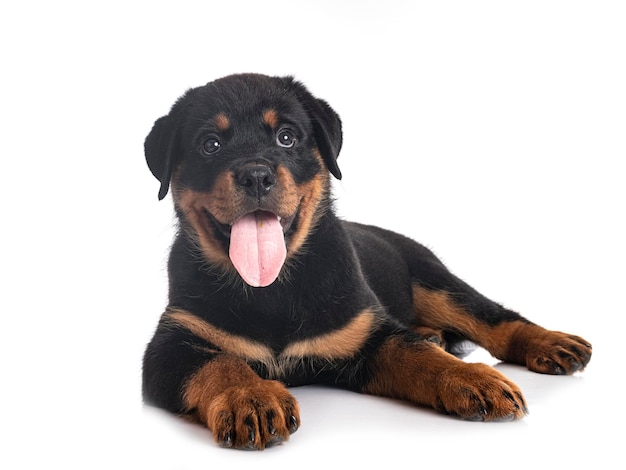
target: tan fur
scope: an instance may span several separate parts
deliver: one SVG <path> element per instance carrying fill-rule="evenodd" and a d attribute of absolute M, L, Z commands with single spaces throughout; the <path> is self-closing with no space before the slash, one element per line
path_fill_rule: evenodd
<path fill-rule="evenodd" d="M 311 232 L 317 224 L 324 212 L 320 206 L 321 202 L 326 199 L 330 184 L 330 179 L 327 172 L 325 171 L 317 174 L 315 178 L 309 182 L 300 185 L 297 190 L 300 198 L 300 203 L 298 213 L 298 230 L 291 237 L 288 249 L 288 255 L 292 255 L 298 252 L 305 244 L 306 240 Z M 292 178 L 287 170 L 279 172 L 279 178 Z M 315 152 L 317 160 L 324 169 L 325 166 L 319 152 Z"/>
<path fill-rule="evenodd" d="M 279 121 L 277 112 L 273 109 L 269 109 L 263 112 L 263 122 L 267 125 L 272 129 L 276 129 L 277 126 Z"/>
<path fill-rule="evenodd" d="M 521 321 L 505 322 L 496 326 L 492 326 L 482 322 L 467 312 L 453 301 L 448 293 L 440 291 L 432 291 L 415 285 L 412 290 L 413 300 L 413 307 L 420 322 L 429 327 L 444 330 L 458 332 L 488 350 L 491 354 L 500 359 L 508 359 L 509 353 L 509 346 L 517 330 L 525 326 Z"/>
<path fill-rule="evenodd" d="M 366 393 L 403 399 L 421 405 L 426 405 L 438 410 L 468 418 L 480 417 L 486 420 L 505 420 L 523 417 L 526 407 L 520 389 L 497 370 L 484 364 L 474 364 L 466 363 L 445 352 L 442 348 L 428 342 L 405 344 L 402 338 L 390 338 L 383 345 L 374 360 L 371 379 L 364 389 Z M 489 413 L 485 414 L 488 406 Z"/>
<path fill-rule="evenodd" d="M 231 446 L 262 449 L 275 439 L 286 441 L 293 430 L 290 426 L 300 426 L 299 408 L 295 399 L 280 382 L 260 379 L 241 358 L 225 355 L 210 361 L 198 370 L 187 382 L 184 389 L 183 399 L 187 412 L 206 425 L 213 433 L 214 439 L 219 443 L 229 442 Z M 234 419 L 237 416 L 258 416 L 258 422 Z M 274 429 L 274 435 L 267 433 L 270 428 Z"/>
<path fill-rule="evenodd" d="M 224 131 L 230 128 L 230 120 L 225 114 L 221 113 L 217 115 L 216 115 L 214 119 L 215 124 L 219 131 Z"/>
<path fill-rule="evenodd" d="M 248 361 L 256 361 L 262 363 L 268 370 L 270 377 L 279 378 L 300 364 L 304 358 L 314 358 L 326 360 L 345 359 L 352 357 L 360 350 L 376 323 L 376 315 L 371 309 L 365 309 L 346 325 L 338 330 L 312 338 L 291 343 L 279 354 L 274 354 L 271 349 L 261 343 L 240 336 L 225 332 L 194 315 L 183 310 L 169 309 L 165 314 L 166 321 L 184 328 L 215 346 L 224 352 Z"/>

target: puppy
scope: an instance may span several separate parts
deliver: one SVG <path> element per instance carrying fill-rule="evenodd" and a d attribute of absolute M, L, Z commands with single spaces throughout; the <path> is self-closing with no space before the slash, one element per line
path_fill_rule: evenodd
<path fill-rule="evenodd" d="M 571 374 L 584 368 L 591 358 L 591 345 L 580 337 L 545 329 L 492 301 L 449 272 L 431 251 L 411 239 L 384 229 L 339 220 L 332 209 L 331 177 L 342 178 L 337 159 L 342 143 L 341 120 L 332 108 L 292 78 L 244 74 L 229 76 L 187 91 L 154 125 L 145 142 L 145 154 L 150 171 L 160 182 L 159 200 L 170 190 L 180 225 L 169 258 L 169 303 L 145 352 L 143 368 L 144 401 L 178 414 L 191 416 L 211 430 L 216 442 L 225 447 L 261 449 L 285 441 L 300 425 L 299 406 L 287 387 L 315 383 L 331 385 L 362 393 L 397 398 L 467 420 L 502 421 L 522 418 L 528 407 L 519 388 L 492 367 L 461 361 L 462 345 L 471 340 L 497 358 L 544 374 Z"/>

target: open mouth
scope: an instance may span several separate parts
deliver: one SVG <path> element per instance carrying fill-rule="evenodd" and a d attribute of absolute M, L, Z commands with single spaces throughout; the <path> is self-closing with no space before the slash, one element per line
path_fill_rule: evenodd
<path fill-rule="evenodd" d="M 285 236 L 289 234 L 298 211 L 297 210 L 291 215 L 287 217 L 281 217 L 269 211 L 258 210 L 244 215 L 243 217 L 252 214 L 272 214 L 276 216 L 282 228 L 282 230 Z M 204 209 L 205 214 L 209 220 L 225 238 L 230 238 L 233 224 L 225 224 L 220 222 L 206 209 Z"/>
<path fill-rule="evenodd" d="M 218 221 L 206 210 L 208 217 L 222 235 L 228 239 L 228 254 L 233 265 L 245 282 L 253 287 L 265 287 L 273 283 L 278 277 L 287 256 L 286 237 L 291 228 L 296 217 L 297 211 L 288 217 L 284 218 L 268 211 L 258 210 L 244 214 L 231 224 L 224 224 Z"/>

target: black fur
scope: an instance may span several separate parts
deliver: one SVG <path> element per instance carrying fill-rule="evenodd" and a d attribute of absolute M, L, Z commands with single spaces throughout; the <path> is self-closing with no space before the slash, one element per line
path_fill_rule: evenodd
<path fill-rule="evenodd" d="M 399 338 L 412 352 L 431 351 L 439 343 L 452 353 L 461 351 L 460 343 L 469 340 L 489 347 L 491 339 L 471 333 L 466 324 L 470 323 L 483 330 L 508 324 L 533 325 L 530 321 L 488 299 L 455 276 L 427 248 L 406 237 L 383 229 L 339 220 L 333 212 L 329 187 L 324 187 L 315 220 L 306 234 L 306 242 L 289 256 L 277 281 L 265 288 L 252 288 L 199 243 L 197 231 L 180 199 L 185 189 L 199 195 L 211 192 L 223 175 L 255 161 L 276 170 L 280 166 L 288 171 L 299 189 L 329 171 L 336 179 L 342 176 L 336 161 L 342 144 L 341 120 L 328 104 L 310 94 L 303 85 L 290 78 L 247 74 L 223 78 L 189 91 L 173 105 L 169 114 L 157 120 L 145 143 L 146 160 L 153 174 L 161 183 L 159 198 L 163 199 L 172 183 L 177 213 L 182 222 L 169 258 L 169 311 L 184 311 L 233 338 L 241 338 L 263 345 L 277 358 L 291 345 L 341 331 L 362 312 L 373 311 L 377 319 L 356 354 L 321 357 L 319 353 L 298 357 L 297 365 L 273 370 L 266 363 L 243 353 L 240 358 L 262 379 L 276 379 L 287 385 L 324 383 L 370 393 L 383 373 L 376 366 L 390 338 Z M 169 320 L 166 312 L 144 356 L 143 389 L 145 400 L 176 413 L 195 413 L 185 401 L 186 387 L 204 365 L 234 353 Z M 460 310 L 465 320 L 456 326 L 453 317 L 442 327 L 420 317 L 421 306 L 414 304 L 416 288 L 427 294 L 445 293 L 451 307 Z M 277 148 L 274 136 L 276 131 L 260 121 L 263 110 L 272 109 L 297 133 L 297 145 L 290 149 Z M 228 229 L 208 222 L 212 248 L 228 252 Z M 491 351 L 505 360 L 523 363 L 527 350 L 507 335 L 513 352 Z M 218 156 L 209 159 L 201 150 L 205 138 L 218 134 L 223 143 Z M 571 353 L 573 366 L 564 373 L 582 369 L 589 359 L 590 349 Z M 285 236 L 288 246 L 306 224 L 299 212 Z M 217 440 L 224 445 L 244 446 L 248 444 L 232 444 L 236 425 L 224 432 L 212 429 Z M 510 411 L 492 410 L 506 417 L 526 407 L 519 392 L 502 392 L 516 397 Z M 222 112 L 230 118 L 228 129 L 215 130 L 214 118 Z M 419 403 L 439 407 L 439 403 L 409 396 L 410 391 L 395 394 Z M 275 441 L 261 440 L 257 434 L 254 447 L 261 448 Z M 434 337 L 420 333 L 421 326 L 435 329 Z M 444 318 L 448 312 L 433 312 L 434 318 Z M 443 412 L 463 414 L 443 405 Z M 449 364 L 442 351 L 441 364 Z M 318 150 L 324 165 L 314 156 Z M 415 367 L 428 369 L 431 364 Z"/>

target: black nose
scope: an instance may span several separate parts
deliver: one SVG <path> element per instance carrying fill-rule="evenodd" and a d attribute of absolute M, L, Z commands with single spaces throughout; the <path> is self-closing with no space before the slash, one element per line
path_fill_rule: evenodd
<path fill-rule="evenodd" d="M 248 165 L 239 170 L 236 176 L 237 184 L 245 190 L 247 194 L 258 199 L 269 193 L 271 189 L 276 183 L 276 178 L 272 169 L 265 165 L 256 164 L 252 165 Z"/>

